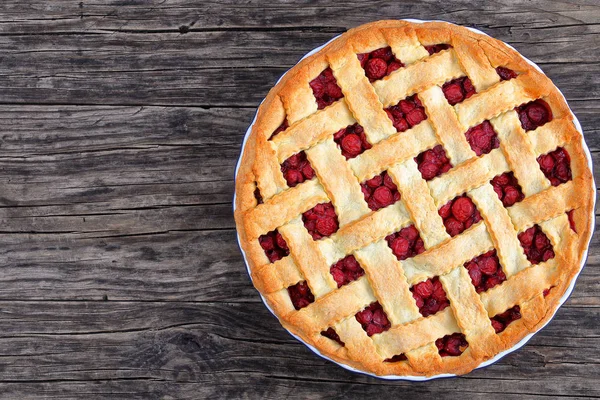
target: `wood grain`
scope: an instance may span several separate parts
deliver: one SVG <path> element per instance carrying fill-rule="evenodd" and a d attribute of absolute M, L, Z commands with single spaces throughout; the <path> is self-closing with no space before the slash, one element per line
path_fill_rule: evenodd
<path fill-rule="evenodd" d="M 397 397 L 414 398 L 495 398 L 600 397 L 600 241 L 593 237 L 587 263 L 572 295 L 550 324 L 521 349 L 489 367 L 460 378 L 419 383 L 383 381 L 347 371 L 316 356 L 285 332 L 261 302 L 250 282 L 237 245 L 232 213 L 233 175 L 243 136 L 259 103 L 277 79 L 305 53 L 351 27 L 376 19 L 408 17 L 445 20 L 476 27 L 511 44 L 542 67 L 565 95 L 584 128 L 597 172 L 600 147 L 600 6 L 592 0 L 542 1 L 439 1 L 368 2 L 300 1 L 283 2 L 216 0 L 115 0 L 107 2 L 4 0 L 0 6 L 0 266 L 0 399 L 42 398 L 49 399 L 348 398 Z"/>

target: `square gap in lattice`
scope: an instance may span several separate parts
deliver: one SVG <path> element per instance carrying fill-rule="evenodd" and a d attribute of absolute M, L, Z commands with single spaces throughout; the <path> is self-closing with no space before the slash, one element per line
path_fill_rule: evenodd
<path fill-rule="evenodd" d="M 344 96 L 331 69 L 328 66 L 319 76 L 312 80 L 309 84 L 312 90 L 319 110 L 324 108 L 332 104 L 338 100 L 344 97 Z"/>
<path fill-rule="evenodd" d="M 540 226 L 536 224 L 534 226 L 519 234 L 518 237 L 527 259 L 533 264 L 539 264 L 555 257 L 555 255 L 551 241 L 549 239 L 543 231 Z"/>
<path fill-rule="evenodd" d="M 391 326 L 386 314 L 379 302 L 374 302 L 357 313 L 355 317 L 367 334 L 369 336 L 383 332 L 388 330 Z"/>
<path fill-rule="evenodd" d="M 477 293 L 482 293 L 505 281 L 506 280 L 506 276 L 501 266 L 495 249 L 478 256 L 465 263 L 464 266 L 466 268 Z"/>
<path fill-rule="evenodd" d="M 314 295 L 312 293 L 306 281 L 302 281 L 298 283 L 287 288 L 291 301 L 295 309 L 299 310 L 307 306 L 315 301 Z"/>
<path fill-rule="evenodd" d="M 416 284 L 410 288 L 411 293 L 422 316 L 426 317 L 433 315 L 449 306 L 449 302 L 439 277 L 436 276 Z"/>
<path fill-rule="evenodd" d="M 438 145 L 433 148 L 420 153 L 414 160 L 417 164 L 418 169 L 425 180 L 428 181 L 450 170 L 452 166 L 442 145 Z"/>
<path fill-rule="evenodd" d="M 260 236 L 258 240 L 261 247 L 264 250 L 265 254 L 271 263 L 281 259 L 289 255 L 289 249 L 285 240 L 276 228 L 275 230 L 272 231 Z"/>
<path fill-rule="evenodd" d="M 570 156 L 566 149 L 560 147 L 555 150 L 544 155 L 540 155 L 537 159 L 541 170 L 545 176 L 550 182 L 553 187 L 572 180 L 572 173 L 570 165 Z"/>
<path fill-rule="evenodd" d="M 390 46 L 381 48 L 368 53 L 356 54 L 362 67 L 365 71 L 365 74 L 371 82 L 381 79 L 395 71 L 405 66 L 394 54 Z"/>
<path fill-rule="evenodd" d="M 428 118 L 424 108 L 418 96 L 416 94 L 401 100 L 395 105 L 385 109 L 386 112 L 397 132 L 403 132 L 417 125 Z"/>
<path fill-rule="evenodd" d="M 308 232 L 315 241 L 331 235 L 337 231 L 339 227 L 338 219 L 333 205 L 330 201 L 329 203 L 321 203 L 316 205 L 312 208 L 302 214 L 302 218 L 304 225 Z"/>
<path fill-rule="evenodd" d="M 518 202 L 522 201 L 525 197 L 522 191 L 522 189 L 512 171 L 510 171 L 494 177 L 490 182 L 492 185 L 495 192 L 506 208 L 511 206 Z"/>
<path fill-rule="evenodd" d="M 334 141 L 339 147 L 342 153 L 346 159 L 351 159 L 356 157 L 372 147 L 371 143 L 367 139 L 366 135 L 363 128 L 360 124 L 356 123 L 345 128 L 344 128 L 335 133 L 333 136 Z"/>
<path fill-rule="evenodd" d="M 553 116 L 551 109 L 547 102 L 541 99 L 538 99 L 521 105 L 515 108 L 518 114 L 522 128 L 526 131 L 534 130 L 552 120 Z"/>
<path fill-rule="evenodd" d="M 453 237 L 463 232 L 482 219 L 480 214 L 472 200 L 465 193 L 463 195 L 455 197 L 439 209 L 438 213 L 442 217 L 444 225 L 448 234 Z"/>
<path fill-rule="evenodd" d="M 383 171 L 382 173 L 361 183 L 361 189 L 365 199 L 369 207 L 372 211 L 376 211 L 380 209 L 388 206 L 400 200 L 401 196 L 396 185 L 387 171 Z"/>
<path fill-rule="evenodd" d="M 390 248 L 399 261 L 401 261 L 415 256 L 424 252 L 425 250 L 423 241 L 420 236 L 419 232 L 413 224 L 404 228 L 399 231 L 386 236 L 386 240 Z"/>
<path fill-rule="evenodd" d="M 291 156 L 281 164 L 281 170 L 286 181 L 289 187 L 294 187 L 299 184 L 312 179 L 316 176 L 314 171 L 304 151 L 302 151 Z"/>
<path fill-rule="evenodd" d="M 330 272 L 334 280 L 336 281 L 338 288 L 351 282 L 356 280 L 364 275 L 364 271 L 360 264 L 353 255 L 349 255 L 339 260 L 330 267 Z"/>

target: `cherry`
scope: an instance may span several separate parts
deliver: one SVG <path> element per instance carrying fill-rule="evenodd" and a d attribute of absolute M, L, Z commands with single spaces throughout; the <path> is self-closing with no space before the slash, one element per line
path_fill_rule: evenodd
<path fill-rule="evenodd" d="M 493 178 L 490 182 L 499 198 L 505 207 L 509 207 L 518 202 L 522 201 L 525 197 L 517 180 L 512 172 L 507 172 Z"/>
<path fill-rule="evenodd" d="M 491 318 L 491 322 L 494 329 L 496 333 L 500 333 L 505 330 L 508 325 L 514 321 L 521 318 L 520 309 L 521 308 L 517 305 L 514 306 L 506 311 Z"/>
<path fill-rule="evenodd" d="M 288 255 L 289 255 L 289 249 L 286 242 L 279 232 L 276 230 L 267 233 L 259 237 L 259 243 L 265 252 L 266 255 L 270 262 L 272 263 Z"/>
<path fill-rule="evenodd" d="M 469 129 L 465 134 L 466 138 L 470 145 L 472 150 L 479 156 L 489 153 L 491 150 L 499 147 L 499 140 L 490 122 L 486 120 L 482 123 Z"/>
<path fill-rule="evenodd" d="M 479 293 L 486 291 L 507 279 L 501 267 L 495 250 L 491 250 L 465 263 L 464 266 L 468 271 L 469 275 L 478 294 Z"/>
<path fill-rule="evenodd" d="M 515 108 L 518 114 L 523 129 L 527 131 L 536 129 L 553 119 L 552 112 L 549 105 L 543 100 L 538 99 Z"/>
<path fill-rule="evenodd" d="M 467 195 L 463 195 L 455 198 L 441 207 L 438 211 L 443 220 L 443 222 L 449 235 L 453 237 L 459 234 L 481 220 L 481 216 L 475 205 Z"/>
<path fill-rule="evenodd" d="M 430 180 L 446 172 L 452 168 L 450 161 L 447 157 L 444 149 L 442 145 L 437 145 L 437 146 L 420 154 L 415 158 L 418 168 L 422 175 L 423 179 Z"/>
<path fill-rule="evenodd" d="M 364 195 L 366 201 L 370 209 L 374 211 L 392 204 L 401 199 L 401 196 L 396 186 L 385 170 L 384 172 L 362 183 L 361 184 L 361 189 Z"/>
<path fill-rule="evenodd" d="M 403 353 L 401 354 L 395 355 L 392 357 L 384 360 L 384 362 L 395 362 L 406 361 L 407 359 L 406 355 Z"/>
<path fill-rule="evenodd" d="M 476 93 L 475 89 L 472 83 L 468 77 L 461 77 L 446 83 L 442 86 L 442 90 L 444 94 L 450 105 L 455 105 L 470 97 Z"/>
<path fill-rule="evenodd" d="M 570 166 L 570 157 L 567 151 L 564 148 L 560 147 L 553 151 L 544 155 L 539 156 L 537 160 L 543 173 L 550 182 L 552 186 L 557 186 L 572 179 L 572 174 Z"/>
<path fill-rule="evenodd" d="M 452 356 L 458 356 L 464 352 L 468 346 L 468 342 L 467 342 L 464 334 L 460 333 L 453 333 L 453 334 L 445 336 L 436 340 L 435 344 L 441 357 Z"/>
<path fill-rule="evenodd" d="M 497 73 L 500 77 L 501 81 L 509 80 L 517 77 L 517 73 L 514 71 L 510 69 L 503 67 L 497 67 L 496 70 Z"/>
<path fill-rule="evenodd" d="M 295 285 L 288 287 L 288 292 L 290 296 L 292 303 L 296 310 L 303 308 L 314 302 L 314 296 L 311 291 L 305 280 Z"/>
<path fill-rule="evenodd" d="M 363 127 L 356 123 L 340 130 L 333 135 L 334 140 L 340 147 L 343 155 L 348 159 L 354 158 L 366 150 L 371 148 L 372 146 L 367 139 Z"/>
<path fill-rule="evenodd" d="M 453 47 L 449 44 L 437 44 L 435 45 L 425 46 L 426 49 L 430 55 L 437 53 L 441 51 Z"/>
<path fill-rule="evenodd" d="M 321 335 L 335 341 L 342 346 L 345 346 L 345 344 L 340 338 L 336 331 L 331 327 L 330 327 L 326 330 L 321 332 Z"/>
<path fill-rule="evenodd" d="M 281 132 L 285 131 L 289 126 L 288 123 L 287 118 L 285 118 L 281 125 L 274 131 L 269 139 L 271 139 L 277 135 Z"/>
<path fill-rule="evenodd" d="M 338 85 L 331 68 L 327 68 L 316 78 L 312 80 L 309 84 L 312 90 L 318 106 L 318 109 L 322 109 L 330 105 L 344 96 L 341 89 Z"/>
<path fill-rule="evenodd" d="M 330 272 L 332 275 L 338 286 L 338 288 L 355 280 L 364 275 L 364 271 L 358 262 L 353 255 L 349 255 L 334 264 L 330 267 Z"/>
<path fill-rule="evenodd" d="M 371 82 L 378 80 L 388 75 L 392 72 L 404 66 L 402 62 L 395 57 L 390 47 L 385 47 L 373 51 L 369 53 L 358 54 L 359 61 L 364 69 L 367 76 Z"/>
<path fill-rule="evenodd" d="M 394 126 L 398 132 L 402 132 L 418 124 L 427 118 L 424 108 L 417 95 L 413 95 L 401 101 L 396 105 L 390 107 L 385 110 L 388 116 L 393 123 Z"/>
<path fill-rule="evenodd" d="M 371 304 L 355 315 L 356 320 L 358 321 L 369 336 L 383 332 L 389 329 L 391 325 L 381 305 L 377 302 Z"/>
<path fill-rule="evenodd" d="M 450 305 L 441 283 L 438 277 L 434 277 L 426 280 L 415 285 L 410 289 L 412 293 L 421 314 L 425 317 L 432 315 L 444 309 Z"/>
<path fill-rule="evenodd" d="M 293 187 L 307 180 L 314 178 L 315 174 L 308 160 L 304 151 L 302 151 L 290 157 L 281 164 L 281 170 L 288 185 L 288 186 Z"/>
<path fill-rule="evenodd" d="M 518 238 L 524 250 L 527 259 L 533 264 L 538 264 L 541 262 L 551 259 L 555 256 L 551 242 L 541 229 L 539 225 L 534 225 L 534 226 L 519 234 Z"/>
<path fill-rule="evenodd" d="M 305 226 L 312 238 L 316 240 L 329 236 L 337 231 L 338 227 L 338 220 L 333 205 L 330 201 L 329 203 L 321 203 L 309 210 L 303 213 L 302 218 Z"/>
<path fill-rule="evenodd" d="M 573 232 L 577 233 L 576 227 L 574 219 L 574 210 L 571 210 L 567 212 L 570 228 L 574 231 Z"/>
<path fill-rule="evenodd" d="M 394 255 L 401 261 L 422 253 L 425 251 L 423 240 L 421 239 L 418 231 L 413 224 L 395 233 L 391 234 L 386 237 L 386 240 Z"/>

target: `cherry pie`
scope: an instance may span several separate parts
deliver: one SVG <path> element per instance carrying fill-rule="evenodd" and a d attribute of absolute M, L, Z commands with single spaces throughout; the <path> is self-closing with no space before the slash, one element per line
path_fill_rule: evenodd
<path fill-rule="evenodd" d="M 449 23 L 411 23 L 403 21 L 382 21 L 352 29 L 290 70 L 265 98 L 246 143 L 236 181 L 236 221 L 241 244 L 251 269 L 253 282 L 285 327 L 335 361 L 378 375 L 428 376 L 444 373 L 464 374 L 516 343 L 550 319 L 579 268 L 591 234 L 593 183 L 582 141 L 565 100 L 550 80 L 502 42 Z"/>

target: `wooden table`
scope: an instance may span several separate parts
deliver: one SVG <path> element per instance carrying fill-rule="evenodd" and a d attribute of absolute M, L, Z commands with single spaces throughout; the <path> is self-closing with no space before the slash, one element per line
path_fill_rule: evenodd
<path fill-rule="evenodd" d="M 592 242 L 588 262 L 570 299 L 546 328 L 521 349 L 492 366 L 460 378 L 421 383 L 387 382 L 349 372 L 320 358 L 287 334 L 262 304 L 247 275 L 237 243 L 232 215 L 233 173 L 242 139 L 259 103 L 274 82 L 306 52 L 351 27 L 376 19 L 408 17 L 445 20 L 476 27 L 510 44 L 541 66 L 561 89 L 582 123 L 592 154 L 599 152 L 600 99 L 600 7 L 595 0 L 489 2 L 477 1 L 329 2 L 276 3 L 272 1 L 129 0 L 100 2 L 64 0 L 3 0 L 0 6 L 0 266 L 0 397 L 9 399 L 42 398 L 180 399 L 219 398 L 419 397 L 424 396 L 494 398 L 600 396 L 600 247 L 596 236 Z"/>

